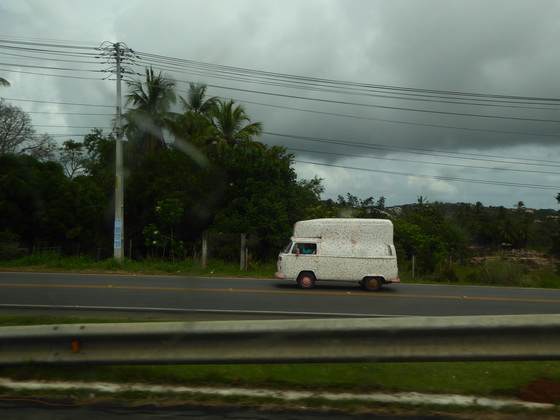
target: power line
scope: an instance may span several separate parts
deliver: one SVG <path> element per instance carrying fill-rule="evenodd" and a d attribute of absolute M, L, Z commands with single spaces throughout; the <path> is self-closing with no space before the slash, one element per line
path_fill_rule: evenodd
<path fill-rule="evenodd" d="M 69 79 L 93 80 L 99 81 L 101 79 L 97 78 L 92 78 L 76 76 L 64 75 L 59 75 L 46 73 L 28 72 L 19 70 L 19 71 L 12 70 L 0 68 L 1 71 L 25 74 L 43 76 L 55 77 Z"/>
<path fill-rule="evenodd" d="M 139 62 L 180 73 L 197 74 L 207 77 L 246 83 L 340 95 L 355 95 L 386 100 L 406 100 L 421 103 L 439 103 L 447 105 L 478 106 L 507 109 L 518 108 L 540 111 L 557 111 L 560 100 L 555 98 L 486 94 L 467 92 L 433 90 L 408 87 L 358 83 L 262 71 L 186 60 L 139 52 Z M 75 44 L 45 41 L 35 42 L 31 40 L 19 41 L 0 39 L 0 48 L 9 51 L 18 51 L 23 54 L 0 53 L 9 56 L 25 60 L 36 59 L 91 65 L 90 58 L 100 56 L 95 48 Z M 490 115 L 477 113 L 383 105 L 348 101 L 316 98 L 212 84 L 206 84 L 212 88 L 286 99 L 308 101 L 316 103 L 374 108 L 399 111 L 426 113 L 457 117 L 466 117 L 546 123 L 558 123 L 555 119 L 523 116 Z M 328 139 L 315 138 L 274 133 L 264 133 L 288 138 L 294 138 L 322 143 L 381 150 L 390 153 L 409 153 L 459 159 L 465 159 L 521 165 L 534 165 L 560 167 L 547 160 L 516 158 L 412 148 L 403 148 Z M 255 102 L 243 101 L 248 103 L 320 114 L 429 127 L 478 131 L 507 134 L 554 137 L 558 135 L 542 133 L 527 133 L 466 127 L 460 127 L 356 116 L 315 110 L 309 110 Z M 527 188 L 554 189 L 558 188 L 534 184 L 510 183 L 504 182 L 413 174 L 348 167 L 337 165 L 298 161 L 303 163 L 401 175 L 497 185 L 520 186 Z M 91 69 L 75 69 L 64 67 L 8 63 L 4 65 L 22 68 L 33 68 L 52 71 L 68 71 L 99 72 Z M 29 101 L 75 106 L 110 106 L 41 101 Z M 20 71 L 20 73 L 59 77 L 80 78 L 75 76 L 44 74 Z M 497 169 L 453 164 L 446 165 L 477 169 Z M 557 174 L 553 172 L 518 170 L 522 172 Z M 98 114 L 60 113 L 66 115 L 104 115 Z M 337 156 L 359 157 L 338 153 L 331 153 Z M 82 126 L 63 126 L 67 128 L 89 128 Z M 58 128 L 62 126 L 44 125 L 42 127 Z M 438 164 L 426 162 L 419 162 L 423 164 Z M 187 82 L 175 79 L 179 83 Z M 70 57 L 75 59 L 59 58 Z"/>
<path fill-rule="evenodd" d="M 422 164 L 442 166 L 457 167 L 467 169 L 479 169 L 497 171 L 505 171 L 519 173 L 529 173 L 551 175 L 560 175 L 560 172 L 555 172 L 532 170 L 497 167 L 477 166 L 451 163 L 447 162 L 433 162 L 413 160 L 398 158 L 394 158 L 375 156 L 362 156 L 349 154 L 320 151 L 315 151 L 293 148 L 289 148 L 290 151 L 326 155 L 330 155 L 340 157 L 345 157 L 380 160 L 390 161 L 405 162 L 415 164 Z M 560 164 L 556 166 L 560 168 Z"/>
<path fill-rule="evenodd" d="M 395 120 L 387 119 L 344 114 L 332 112 L 319 111 L 293 107 L 267 104 L 266 103 L 243 100 L 243 103 L 255 104 L 255 105 L 271 107 L 281 109 L 325 115 L 364 120 L 374 121 L 397 124 L 435 128 L 439 128 L 456 130 L 467 131 L 482 132 L 500 134 L 507 134 L 544 137 L 552 137 L 556 138 L 560 137 L 560 134 L 553 134 L 500 130 L 486 129 L 470 127 L 453 126 L 436 124 L 409 122 L 400 120 Z"/>
<path fill-rule="evenodd" d="M 20 64 L 8 63 L 2 63 L 2 65 L 13 66 L 21 67 L 26 68 L 31 68 L 47 70 L 67 71 L 78 72 L 87 72 L 96 73 L 101 71 L 96 70 L 82 69 L 76 68 L 56 67 L 52 67 L 33 65 Z"/>
<path fill-rule="evenodd" d="M 10 101 L 28 102 L 37 103 L 49 104 L 64 105 L 78 106 L 91 107 L 96 107 L 109 108 L 113 109 L 115 107 L 114 106 L 98 104 L 87 104 L 71 102 L 48 101 L 36 100 L 19 99 L 11 98 L 3 98 Z"/>
<path fill-rule="evenodd" d="M 413 148 L 407 148 L 367 143 L 353 142 L 346 140 L 338 140 L 291 135 L 279 133 L 265 132 L 263 134 L 282 137 L 329 144 L 374 149 L 400 153 L 408 153 L 450 158 L 475 160 L 484 161 L 495 163 L 505 163 L 521 165 L 538 165 L 543 166 L 560 167 L 556 164 L 551 164 L 551 161 L 543 160 L 530 160 L 535 163 L 531 163 L 525 158 L 520 158 L 508 157 L 484 154 L 484 155 L 460 152 L 455 152 Z M 91 107 L 97 107 L 112 108 L 112 106 L 106 105 L 73 103 L 49 101 L 39 101 L 15 99 L 12 98 L 8 100 L 39 103 Z M 53 112 L 45 112 L 45 113 L 57 115 L 91 115 L 110 116 L 113 114 L 75 113 Z M 89 128 L 81 126 L 66 126 L 69 128 Z M 62 126 L 42 125 L 40 127 L 55 127 L 59 128 Z M 98 128 L 111 129 L 112 127 L 103 126 Z M 496 158 L 501 160 L 492 159 L 488 159 L 491 157 Z M 343 154 L 338 155 L 343 156 Z"/>
<path fill-rule="evenodd" d="M 527 104 L 544 104 L 556 105 L 559 100 L 551 98 L 528 97 L 514 96 L 479 94 L 464 92 L 451 92 L 391 86 L 361 84 L 322 79 L 259 71 L 191 61 L 145 53 L 137 53 L 142 56 L 153 57 L 156 62 L 171 63 L 176 66 L 174 70 L 183 70 L 189 66 L 203 69 L 208 72 L 220 72 L 228 76 L 234 74 L 238 76 L 246 74 L 261 80 L 268 78 L 278 79 L 283 78 L 293 82 L 306 82 L 302 87 L 309 90 L 316 85 L 323 86 L 327 85 L 342 86 L 349 89 L 365 88 L 383 91 L 395 91 L 400 93 L 404 92 L 408 95 L 414 94 L 429 95 L 446 95 L 445 97 L 461 96 L 471 100 L 472 97 L 486 101 L 497 101 L 504 102 L 521 101 Z M 361 104 L 345 101 L 336 101 L 292 95 L 287 95 L 270 92 L 266 92 L 215 85 L 207 85 L 220 89 L 234 90 L 240 92 L 279 96 L 285 98 L 336 104 L 404 111 L 440 114 L 444 115 L 513 120 L 552 123 L 557 123 L 555 119 L 503 116 L 444 111 L 368 104 Z M 55 46 L 65 48 L 75 48 L 72 46 L 61 44 L 38 43 L 37 45 L 46 46 Z M 539 133 L 523 133 L 523 134 L 555 137 L 551 135 Z M 31 45 L 31 42 L 24 42 L 8 41 L 17 44 Z M 407 122 L 392 120 L 385 120 L 386 122 L 401 123 L 407 124 Z M 468 105 L 474 105 L 469 102 L 454 102 L 455 104 Z M 422 124 L 426 126 L 443 127 L 436 124 Z M 499 130 L 482 130 L 477 131 L 500 132 Z M 382 120 L 367 117 L 361 119 Z M 423 125 L 418 123 L 408 123 L 416 125 Z M 72 69 L 58 68 L 64 70 L 74 70 Z M 335 93 L 345 93 L 339 90 Z M 322 111 L 307 111 L 318 113 Z M 90 47 L 81 47 L 90 50 Z M 446 127 L 455 129 L 456 127 Z M 468 128 L 458 128 L 467 130 Z M 514 134 L 518 133 L 508 132 Z"/>
<path fill-rule="evenodd" d="M 151 63 L 157 62 L 162 63 L 172 64 L 178 68 L 193 68 L 203 70 L 209 73 L 229 75 L 243 75 L 252 76 L 260 80 L 281 80 L 299 83 L 306 88 L 312 86 L 337 86 L 366 91 L 378 91 L 399 92 L 410 95 L 436 95 L 440 97 L 460 97 L 502 101 L 520 101 L 540 103 L 549 103 L 556 104 L 560 103 L 560 99 L 554 98 L 488 94 L 474 93 L 470 92 L 448 91 L 397 86 L 382 85 L 361 83 L 311 77 L 300 76 L 283 73 L 276 73 L 229 66 L 212 64 L 168 57 L 142 52 L 136 52 L 140 58 L 149 57 Z"/>
<path fill-rule="evenodd" d="M 159 64 L 163 68 L 184 72 L 194 69 L 207 76 L 264 84 L 271 84 L 282 87 L 290 87 L 308 90 L 318 90 L 333 93 L 361 93 L 369 95 L 373 92 L 381 92 L 399 96 L 393 96 L 392 99 L 425 100 L 436 103 L 439 98 L 442 103 L 451 103 L 463 105 L 481 105 L 490 106 L 490 103 L 517 107 L 521 104 L 530 105 L 558 105 L 560 100 L 556 98 L 518 96 L 508 95 L 484 94 L 478 93 L 450 91 L 360 83 L 300 76 L 283 73 L 276 73 L 193 61 L 141 52 L 134 53 L 141 58 L 140 62 L 144 62 L 148 65 Z M 25 49 L 22 46 L 2 46 L 3 42 L 19 45 L 26 45 L 25 50 L 30 50 L 34 52 L 56 54 L 66 54 L 66 51 L 50 50 L 43 48 L 29 49 L 29 45 L 53 48 L 77 48 L 91 51 L 87 56 L 95 56 L 92 47 L 79 47 L 57 43 L 38 43 L 0 40 L 0 47 L 8 48 Z M 450 98 L 460 98 L 460 101 L 449 101 Z M 333 91 L 325 90 L 329 88 L 339 89 Z M 377 97 L 391 98 L 385 95 Z"/>
<path fill-rule="evenodd" d="M 267 132 L 263 132 L 263 134 L 287 138 L 344 146 L 358 147 L 376 150 L 399 153 L 408 153 L 441 157 L 494 162 L 503 163 L 512 163 L 522 165 L 532 165 L 560 167 L 560 165 L 553 161 L 538 159 L 532 159 L 500 156 L 496 155 L 467 153 L 463 152 L 444 151 L 440 150 L 412 148 L 408 147 L 389 146 L 377 144 L 365 143 L 352 141 L 320 138 L 315 137 L 291 135 L 278 133 Z M 501 160 L 491 159 L 489 158 L 496 158 Z"/>
<path fill-rule="evenodd" d="M 527 188 L 559 191 L 560 186 L 551 186 L 535 184 L 528 184 L 511 182 L 493 181 L 477 179 L 473 179 L 453 177 L 421 174 L 382 170 L 378 169 L 360 168 L 339 165 L 306 161 L 298 160 L 294 160 L 294 162 L 314 165 L 338 168 L 361 171 L 411 177 L 435 179 L 440 180 L 461 182 L 468 183 L 505 186 L 523 188 Z"/>

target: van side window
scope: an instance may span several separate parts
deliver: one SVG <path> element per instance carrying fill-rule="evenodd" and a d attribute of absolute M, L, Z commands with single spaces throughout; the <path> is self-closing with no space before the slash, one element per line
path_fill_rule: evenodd
<path fill-rule="evenodd" d="M 316 254 L 317 250 L 317 245 L 314 243 L 300 243 L 296 245 L 300 251 L 300 254 L 308 255 L 311 254 Z"/>

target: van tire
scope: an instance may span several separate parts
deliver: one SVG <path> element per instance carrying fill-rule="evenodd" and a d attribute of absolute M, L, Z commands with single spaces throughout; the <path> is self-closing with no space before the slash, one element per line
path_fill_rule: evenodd
<path fill-rule="evenodd" d="M 381 278 L 375 277 L 367 277 L 363 280 L 362 284 L 364 288 L 365 289 L 369 291 L 377 291 L 381 289 L 383 284 L 383 282 Z"/>
<path fill-rule="evenodd" d="M 302 289 L 311 289 L 315 286 L 316 280 L 315 275 L 311 272 L 303 272 L 301 273 L 300 273 L 297 279 L 297 283 L 299 288 Z"/>

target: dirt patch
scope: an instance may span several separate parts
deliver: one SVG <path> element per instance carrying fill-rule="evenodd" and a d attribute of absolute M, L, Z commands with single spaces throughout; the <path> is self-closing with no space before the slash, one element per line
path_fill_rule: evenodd
<path fill-rule="evenodd" d="M 528 385 L 525 389 L 523 389 L 520 395 L 520 399 L 531 402 L 546 403 L 554 404 L 555 403 L 560 402 L 560 384 L 543 380 L 537 380 Z"/>

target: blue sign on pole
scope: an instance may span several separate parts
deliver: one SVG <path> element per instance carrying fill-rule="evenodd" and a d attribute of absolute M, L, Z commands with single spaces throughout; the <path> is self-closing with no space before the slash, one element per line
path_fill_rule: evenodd
<path fill-rule="evenodd" d="M 121 248 L 121 244 L 122 224 L 122 219 L 115 219 L 114 234 L 114 248 L 119 249 Z"/>

